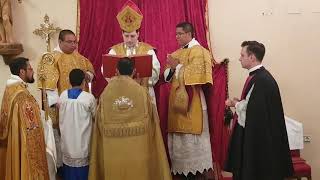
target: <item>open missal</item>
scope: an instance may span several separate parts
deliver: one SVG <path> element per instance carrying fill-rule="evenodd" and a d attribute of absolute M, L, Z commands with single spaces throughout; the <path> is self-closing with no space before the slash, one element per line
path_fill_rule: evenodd
<path fill-rule="evenodd" d="M 136 70 L 136 74 L 139 74 L 139 78 L 150 77 L 152 76 L 152 55 L 136 55 L 128 57 L 134 62 L 134 66 Z M 116 75 L 117 64 L 120 59 L 127 56 L 121 56 L 105 54 L 106 55 L 102 55 L 102 56 L 103 76 L 106 78 L 110 78 Z"/>

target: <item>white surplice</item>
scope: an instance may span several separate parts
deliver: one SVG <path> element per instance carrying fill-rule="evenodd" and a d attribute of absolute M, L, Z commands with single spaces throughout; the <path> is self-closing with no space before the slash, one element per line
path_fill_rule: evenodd
<path fill-rule="evenodd" d="M 65 90 L 60 96 L 58 104 L 59 104 L 59 124 L 61 135 L 61 147 L 63 163 L 69 166 L 74 167 L 78 167 L 87 166 L 89 163 L 89 151 L 91 135 L 92 127 L 92 121 L 96 108 L 96 101 L 93 95 L 87 92 L 83 91 L 80 94 L 76 99 L 72 99 L 68 98 L 68 90 Z"/>

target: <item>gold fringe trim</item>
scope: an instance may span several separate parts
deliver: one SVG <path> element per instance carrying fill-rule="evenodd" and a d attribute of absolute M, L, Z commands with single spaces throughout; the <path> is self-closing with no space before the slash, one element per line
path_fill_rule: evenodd
<path fill-rule="evenodd" d="M 52 125 L 54 129 L 58 129 L 59 127 L 59 111 L 57 111 L 56 107 L 50 107 L 48 113 L 49 113 L 49 117 L 50 117 L 52 121 Z"/>
<path fill-rule="evenodd" d="M 213 65 L 217 64 L 216 60 L 214 59 L 213 52 L 211 44 L 211 37 L 209 29 L 209 13 L 208 4 L 208 0 L 206 0 L 205 4 L 206 3 L 205 15 L 206 29 L 206 35 L 208 47 L 210 52 L 211 52 L 212 60 Z"/>
<path fill-rule="evenodd" d="M 223 64 L 226 66 L 226 72 L 225 73 L 227 78 L 226 79 L 226 99 L 230 98 L 229 97 L 229 60 L 230 59 L 226 58 L 220 63 Z"/>
<path fill-rule="evenodd" d="M 77 41 L 79 41 L 80 33 L 80 0 L 77 0 L 77 16 L 76 29 L 76 33 Z"/>

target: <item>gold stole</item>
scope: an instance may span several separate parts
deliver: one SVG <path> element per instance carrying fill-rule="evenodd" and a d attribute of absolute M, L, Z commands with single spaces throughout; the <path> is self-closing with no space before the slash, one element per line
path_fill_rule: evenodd
<path fill-rule="evenodd" d="M 212 73 L 211 54 L 201 46 L 197 45 L 190 48 L 184 49 L 180 49 L 171 54 L 173 57 L 179 60 L 179 63 L 183 65 L 183 66 L 179 73 L 179 79 L 175 79 L 175 74 L 172 80 L 172 84 L 170 92 L 169 101 L 168 126 L 168 131 L 171 132 L 182 133 L 197 134 L 201 134 L 202 130 L 203 118 L 201 101 L 200 96 L 201 85 L 209 83 L 212 84 L 213 82 L 212 77 Z M 178 107 L 186 107 L 188 102 L 185 90 L 183 90 L 185 85 L 190 85 L 192 89 L 193 94 L 189 109 L 186 109 L 186 113 L 176 108 Z"/>
<path fill-rule="evenodd" d="M 19 179 L 23 178 L 28 179 L 34 179 L 45 180 L 49 179 L 46 155 L 46 147 L 44 137 L 44 131 L 42 126 L 39 107 L 35 99 L 28 91 L 22 83 L 17 83 L 7 87 L 4 95 L 1 113 L 1 123 L 2 131 L 0 141 L 0 157 L 2 161 L 0 163 L 0 177 L 7 179 Z M 6 124 L 6 127 L 2 124 Z"/>

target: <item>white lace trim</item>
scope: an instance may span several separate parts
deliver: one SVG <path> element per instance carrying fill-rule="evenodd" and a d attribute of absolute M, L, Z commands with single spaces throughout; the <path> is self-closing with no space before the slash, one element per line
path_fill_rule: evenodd
<path fill-rule="evenodd" d="M 68 156 L 64 155 L 63 156 L 63 163 L 69 166 L 74 167 L 81 167 L 89 165 L 89 157 L 81 158 L 72 158 Z"/>
<path fill-rule="evenodd" d="M 212 162 L 211 164 L 198 162 L 189 162 L 187 165 L 185 162 L 180 164 L 182 165 L 178 167 L 181 169 L 178 169 L 177 167 L 174 169 L 171 168 L 171 170 L 174 175 L 178 174 L 182 175 L 182 174 L 186 176 L 190 173 L 192 173 L 194 176 L 198 172 L 202 174 L 205 172 L 203 171 L 209 171 L 209 169 L 213 169 Z"/>
<path fill-rule="evenodd" d="M 58 129 L 53 129 L 56 146 L 57 160 L 57 166 L 58 168 L 63 166 L 62 157 L 61 146 L 61 142 L 60 140 L 61 138 L 59 134 Z"/>
<path fill-rule="evenodd" d="M 180 174 L 189 175 L 187 174 L 191 173 L 195 175 L 198 172 L 202 173 L 206 170 L 213 169 L 212 156 L 210 138 L 208 123 L 207 111 L 203 111 L 203 131 L 201 135 L 186 134 L 176 133 L 168 133 L 168 145 L 170 157 L 172 164 L 171 171 L 175 174 L 179 173 Z"/>

